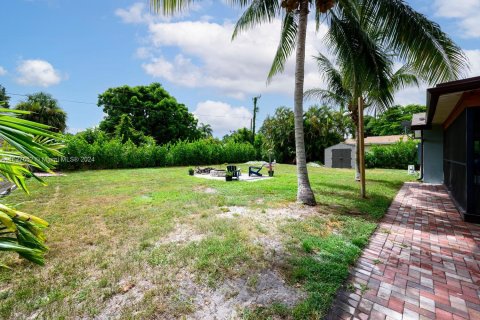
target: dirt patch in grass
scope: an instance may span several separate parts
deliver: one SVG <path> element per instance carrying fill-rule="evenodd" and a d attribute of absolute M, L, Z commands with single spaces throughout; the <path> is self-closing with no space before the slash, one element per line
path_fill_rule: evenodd
<path fill-rule="evenodd" d="M 8 198 L 19 210 L 34 213 L 50 222 L 51 226 L 46 231 L 50 249 L 45 267 L 33 266 L 8 253 L 1 257 L 13 270 L 0 270 L 0 319 L 44 318 L 49 319 L 116 319 L 280 319 L 321 317 L 329 307 L 331 299 L 348 274 L 348 269 L 367 241 L 377 218 L 382 216 L 406 176 L 403 171 L 369 171 L 369 198 L 361 199 L 358 195 L 358 185 L 352 182 L 353 171 L 311 167 L 311 182 L 319 205 L 312 208 L 295 204 L 296 170 L 294 166 L 278 165 L 274 179 L 260 181 L 256 184 L 226 183 L 213 180 L 193 181 L 185 173 L 185 168 L 174 168 L 72 172 L 65 177 L 50 177 L 48 187 L 33 185 L 29 196 L 15 190 Z"/>
<path fill-rule="evenodd" d="M 132 280 L 124 280 L 119 283 L 119 288 L 118 293 L 114 295 L 109 299 L 99 315 L 96 316 L 95 319 L 102 320 L 117 319 L 121 318 L 122 310 L 126 307 L 131 306 L 137 304 L 141 302 L 146 292 L 154 287 L 154 285 L 148 281 L 144 280 L 137 281 L 133 282 Z"/>
<path fill-rule="evenodd" d="M 172 232 L 171 232 L 166 236 L 156 243 L 157 246 L 172 243 L 198 242 L 205 238 L 206 234 L 199 233 L 191 226 L 187 224 L 177 224 Z"/>
<path fill-rule="evenodd" d="M 187 316 L 188 319 L 237 319 L 241 317 L 242 312 L 246 309 L 261 307 L 270 305 L 274 303 L 278 303 L 288 307 L 292 307 L 300 301 L 305 298 L 305 293 L 299 289 L 291 286 L 286 283 L 283 277 L 278 271 L 270 269 L 263 269 L 248 276 L 232 279 L 227 279 L 214 288 L 201 284 L 195 283 L 193 275 L 185 272 L 180 273 L 177 277 L 179 284 L 179 293 L 185 300 L 190 300 L 194 308 L 195 312 Z"/>
<path fill-rule="evenodd" d="M 275 235 L 276 236 L 264 236 L 262 235 L 253 240 L 253 242 L 263 248 L 263 258 L 274 266 L 281 266 L 285 264 L 288 257 L 283 244 L 279 236 Z"/>
<path fill-rule="evenodd" d="M 246 207 L 236 206 L 222 207 L 221 209 L 222 213 L 218 214 L 219 217 L 232 218 L 238 216 L 246 217 L 245 216 L 264 221 L 276 221 L 290 219 L 298 220 L 306 218 L 315 215 L 319 213 L 319 209 L 317 207 L 313 207 L 305 206 L 297 204 L 291 204 L 281 208 L 257 209 L 253 209 Z"/>
<path fill-rule="evenodd" d="M 194 188 L 194 191 L 209 194 L 217 194 L 218 192 L 218 190 L 210 187 L 200 186 L 198 186 Z"/>

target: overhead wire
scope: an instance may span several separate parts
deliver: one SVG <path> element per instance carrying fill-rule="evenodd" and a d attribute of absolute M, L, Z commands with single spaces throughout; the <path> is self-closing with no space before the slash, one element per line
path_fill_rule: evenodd
<path fill-rule="evenodd" d="M 192 113 L 196 116 L 207 117 L 229 118 L 247 119 L 251 119 L 251 117 L 234 116 L 230 115 L 229 116 L 225 115 L 209 115 Z M 93 105 L 98 106 L 98 104 L 93 102 L 81 101 L 77 100 L 61 99 L 56 99 L 57 101 L 81 104 Z M 121 109 L 126 110 L 131 110 L 135 107 L 109 105 L 109 107 L 112 107 Z M 10 92 L 6 92 L 6 94 L 16 96 L 22 96 L 27 97 L 30 95 L 26 94 L 14 93 Z M 146 109 L 142 109 L 138 108 L 138 110 L 144 110 Z"/>

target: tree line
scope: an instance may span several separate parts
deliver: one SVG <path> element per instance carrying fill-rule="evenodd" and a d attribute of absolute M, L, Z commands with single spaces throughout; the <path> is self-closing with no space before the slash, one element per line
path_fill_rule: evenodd
<path fill-rule="evenodd" d="M 158 83 L 153 84 L 132 87 L 126 86 L 110 88 L 98 96 L 98 106 L 102 108 L 105 114 L 97 129 L 83 132 L 77 135 L 91 144 L 98 140 L 118 139 L 122 145 L 129 141 L 136 146 L 174 144 L 180 141 L 192 141 L 214 137 L 211 125 L 199 123 L 185 105 L 178 102 Z M 277 108 L 272 115 L 268 115 L 261 125 L 258 133 L 254 136 L 252 131 L 246 128 L 238 129 L 224 136 L 221 141 L 225 143 L 249 143 L 256 149 L 254 160 L 277 161 L 283 163 L 296 163 L 295 134 L 295 120 L 294 111 L 290 108 L 283 106 Z M 324 162 L 324 149 L 356 134 L 355 123 L 342 106 L 335 108 L 323 105 L 311 105 L 303 115 L 303 122 L 305 137 L 305 149 L 307 161 Z M 48 93 L 40 92 L 26 96 L 26 100 L 17 104 L 13 109 L 32 112 L 19 117 L 48 125 L 58 132 L 65 132 L 67 115 L 54 98 Z M 371 136 L 410 133 L 409 128 L 402 126 L 403 122 L 411 120 L 412 114 L 425 111 L 425 107 L 418 105 L 396 106 L 389 108 L 384 112 L 375 116 L 367 115 L 365 119 L 365 136 Z M 3 86 L 0 90 L 8 107 L 9 99 Z M 92 132 L 102 131 L 101 135 Z"/>

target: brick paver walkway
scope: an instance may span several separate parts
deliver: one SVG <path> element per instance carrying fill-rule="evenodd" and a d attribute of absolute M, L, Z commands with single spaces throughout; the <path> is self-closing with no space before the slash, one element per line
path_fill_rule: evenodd
<path fill-rule="evenodd" d="M 480 319 L 480 226 L 463 222 L 459 214 L 448 195 L 444 186 L 406 183 L 399 192 L 362 255 L 351 273 L 351 282 L 356 288 L 355 292 L 340 292 L 328 317 L 332 319 Z"/>

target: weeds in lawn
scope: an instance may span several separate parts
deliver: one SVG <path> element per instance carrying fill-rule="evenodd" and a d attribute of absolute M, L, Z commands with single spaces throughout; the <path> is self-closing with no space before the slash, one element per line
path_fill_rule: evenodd
<path fill-rule="evenodd" d="M 222 297 L 222 308 L 235 310 L 234 301 L 240 301 L 247 306 L 242 312 L 244 319 L 267 319 L 276 317 L 311 318 L 324 316 L 337 290 L 347 278 L 349 266 L 354 263 L 376 225 L 375 220 L 382 216 L 394 195 L 408 177 L 403 171 L 385 170 L 367 170 L 369 199 L 358 198 L 358 185 L 353 182 L 351 170 L 310 168 L 311 182 L 319 204 L 316 208 L 304 208 L 292 205 L 296 196 L 295 166 L 278 165 L 273 179 L 250 183 L 227 183 L 223 181 L 205 180 L 185 175 L 186 168 L 89 171 L 68 173 L 65 177 L 47 178 L 48 187 L 32 186 L 31 197 L 16 191 L 7 199 L 24 211 L 34 211 L 51 223 L 48 233 L 48 244 L 51 249 L 46 257 L 46 265 L 43 269 L 21 261 L 13 255 L 5 255 L 7 262 L 16 266 L 15 271 L 0 271 L 0 319 L 29 318 L 88 318 L 115 315 L 122 318 L 180 318 L 188 314 L 214 318 L 214 302 L 210 300 L 210 308 L 204 302 L 214 294 Z M 259 306 L 244 297 L 252 296 L 261 298 L 263 290 L 254 290 L 262 285 L 280 298 Z M 230 286 L 234 286 L 229 295 L 221 292 Z M 245 173 L 248 169 L 246 165 L 238 165 Z M 283 296 L 274 288 L 280 288 L 286 292 Z M 122 289 L 128 284 L 133 286 L 128 291 Z M 183 287 L 197 290 L 184 292 Z M 243 286 L 249 288 L 247 293 L 242 291 Z M 348 212 L 359 212 L 354 217 Z"/>

